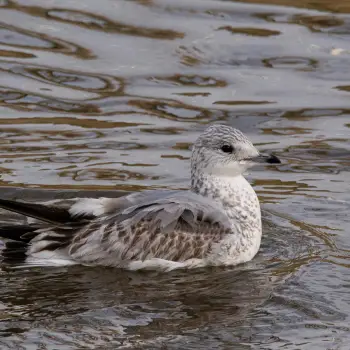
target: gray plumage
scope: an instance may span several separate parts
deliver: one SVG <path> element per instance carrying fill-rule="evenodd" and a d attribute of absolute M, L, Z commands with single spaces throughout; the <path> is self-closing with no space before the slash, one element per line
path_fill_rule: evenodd
<path fill-rule="evenodd" d="M 27 245 L 26 253 L 27 257 L 50 260 L 65 259 L 75 263 L 121 267 L 130 269 L 151 268 L 170 270 L 175 268 L 225 264 L 230 265 L 247 261 L 254 257 L 260 246 L 261 230 L 260 206 L 255 192 L 242 175 L 243 171 L 258 162 L 279 162 L 276 156 L 262 156 L 245 136 L 239 131 L 228 126 L 214 125 L 205 130 L 193 146 L 191 162 L 191 189 L 187 191 L 147 191 L 118 198 L 92 198 L 78 199 L 63 213 L 58 208 L 48 206 L 47 216 L 40 219 L 41 208 L 36 212 L 31 203 L 30 215 L 24 208 L 22 202 L 19 209 L 12 203 L 0 206 L 37 218 L 28 227 L 28 232 L 19 235 L 16 239 Z M 61 219 L 54 223 L 56 217 L 48 217 L 52 211 Z M 10 247 L 7 252 L 7 256 L 12 256 Z"/>

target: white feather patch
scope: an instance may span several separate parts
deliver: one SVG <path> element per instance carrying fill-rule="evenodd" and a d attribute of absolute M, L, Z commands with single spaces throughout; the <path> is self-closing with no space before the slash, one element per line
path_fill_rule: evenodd
<path fill-rule="evenodd" d="M 105 204 L 108 199 L 109 198 L 83 198 L 72 205 L 70 209 L 69 208 L 69 213 L 73 216 L 79 216 L 90 215 L 99 216 L 104 214 L 105 212 Z"/>
<path fill-rule="evenodd" d="M 32 254 L 32 255 L 27 257 L 26 259 L 26 263 L 31 265 L 46 266 L 59 266 L 74 265 L 79 264 L 73 260 L 67 255 L 67 251 L 63 249 L 64 250 L 48 251 L 44 251 L 37 253 Z"/>
<path fill-rule="evenodd" d="M 202 267 L 208 265 L 208 261 L 204 259 L 190 259 L 182 262 L 178 262 L 157 258 L 153 258 L 144 261 L 136 260 L 138 261 L 133 261 L 128 264 L 126 268 L 133 271 L 140 270 L 157 270 L 167 272 L 177 269 L 188 268 L 188 269 Z"/>

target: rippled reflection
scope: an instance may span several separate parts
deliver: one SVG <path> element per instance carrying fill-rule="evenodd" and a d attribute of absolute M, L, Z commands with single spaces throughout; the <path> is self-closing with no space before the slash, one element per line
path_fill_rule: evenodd
<path fill-rule="evenodd" d="M 40 33 L 21 29 L 11 25 L 5 24 L 0 29 L 0 44 L 6 46 L 16 48 L 20 48 L 59 53 L 75 56 L 81 59 L 92 59 L 94 56 L 91 51 L 77 44 L 51 37 L 44 33 Z M 36 56 L 28 54 L 29 58 Z M 16 56 L 20 58 L 22 56 Z"/>
<path fill-rule="evenodd" d="M 348 235 L 350 202 L 349 83 L 349 7 L 346 1 L 317 0 L 313 1 L 222 1 L 218 0 L 168 1 L 73 1 L 10 0 L 0 2 L 2 12 L 0 34 L 0 183 L 3 197 L 30 200 L 44 200 L 82 196 L 117 196 L 126 192 L 162 188 L 188 189 L 191 144 L 208 123 L 225 123 L 238 127 L 250 137 L 261 152 L 277 154 L 283 161 L 279 166 L 258 167 L 247 174 L 258 194 L 262 205 L 264 233 L 258 256 L 248 264 L 228 269 L 208 269 L 167 274 L 137 273 L 80 267 L 58 268 L 1 266 L 0 349 L 52 349 L 57 348 L 232 349 L 347 349 L 349 341 L 349 302 L 348 293 L 350 240 Z M 0 212 L 0 221 L 22 221 L 18 215 Z"/>

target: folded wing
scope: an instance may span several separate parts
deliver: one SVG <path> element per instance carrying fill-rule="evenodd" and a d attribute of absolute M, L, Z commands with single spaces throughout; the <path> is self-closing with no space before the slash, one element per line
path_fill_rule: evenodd
<path fill-rule="evenodd" d="M 194 258 L 203 259 L 210 251 L 213 244 L 220 241 L 231 229 L 229 220 L 224 210 L 217 202 L 188 191 L 149 191 L 130 195 L 118 198 L 82 199 L 75 202 L 65 213 L 61 212 L 56 221 L 44 219 L 42 226 L 29 229 L 24 233 L 25 229 L 17 227 L 18 237 L 12 238 L 28 245 L 27 254 L 32 255 L 49 250 L 65 249 L 69 258 L 84 264 L 97 265 L 121 266 L 131 261 L 156 258 L 174 261 L 183 261 Z M 21 202 L 21 214 L 32 216 L 40 220 L 37 210 L 33 215 L 33 207 L 27 213 Z M 0 202 L 0 206 L 13 211 L 20 212 L 11 207 Z M 52 213 L 52 208 L 41 211 Z M 0 226 L 0 237 L 2 232 Z"/>
<path fill-rule="evenodd" d="M 120 265 L 136 260 L 145 260 L 156 258 L 174 261 L 183 261 L 194 258 L 201 259 L 208 255 L 213 244 L 220 241 L 231 229 L 229 221 L 222 207 L 214 201 L 190 192 L 182 192 L 158 191 L 147 194 L 142 194 L 139 198 L 137 194 L 124 198 L 129 203 L 121 209 L 92 221 L 77 234 L 72 241 L 69 252 L 73 259 L 89 264 Z M 106 206 L 112 207 L 112 202 Z"/>

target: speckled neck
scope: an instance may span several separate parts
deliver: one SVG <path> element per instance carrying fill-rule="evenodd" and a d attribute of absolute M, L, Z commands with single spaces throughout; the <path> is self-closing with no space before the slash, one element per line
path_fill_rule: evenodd
<path fill-rule="evenodd" d="M 198 172 L 192 173 L 191 184 L 191 190 L 194 192 L 203 196 L 210 197 L 221 204 L 229 217 L 233 227 L 233 231 L 238 232 L 245 236 L 250 236 L 258 234 L 261 234 L 261 212 L 258 198 L 254 190 L 246 179 L 241 175 L 235 177 L 217 176 L 203 173 L 196 171 Z"/>

